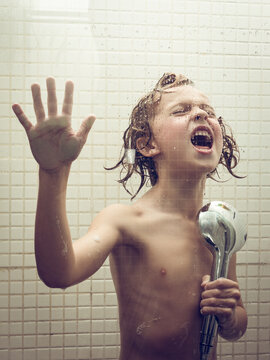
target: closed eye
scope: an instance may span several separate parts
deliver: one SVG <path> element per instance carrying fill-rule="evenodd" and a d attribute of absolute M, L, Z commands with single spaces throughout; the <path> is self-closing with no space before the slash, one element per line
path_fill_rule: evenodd
<path fill-rule="evenodd" d="M 191 112 L 192 106 L 190 105 L 189 105 L 179 108 L 172 113 L 172 115 L 176 116 L 180 116 L 189 112 L 190 110 Z M 207 105 L 201 105 L 200 108 L 206 112 L 210 117 L 216 117 L 216 116 L 215 112 L 213 108 Z"/>
<path fill-rule="evenodd" d="M 173 115 L 177 116 L 177 115 L 179 116 L 184 114 L 190 111 L 191 110 L 191 106 L 186 106 L 182 108 L 179 108 L 171 114 L 173 114 Z"/>
<path fill-rule="evenodd" d="M 212 117 L 216 117 L 216 115 L 214 109 L 210 108 L 212 107 L 206 106 L 202 106 L 201 108 L 206 112 L 207 112 L 208 115 Z"/>
<path fill-rule="evenodd" d="M 177 115 L 175 116 L 180 115 L 181 115 L 187 112 L 186 110 L 179 110 L 174 112 L 173 111 L 173 115 Z"/>
<path fill-rule="evenodd" d="M 209 110 L 206 111 L 208 115 L 215 117 L 216 116 L 214 112 Z"/>

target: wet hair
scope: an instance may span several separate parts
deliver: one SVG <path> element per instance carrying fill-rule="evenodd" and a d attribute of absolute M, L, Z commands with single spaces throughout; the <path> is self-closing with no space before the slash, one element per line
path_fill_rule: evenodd
<path fill-rule="evenodd" d="M 115 166 L 104 169 L 111 170 L 121 167 L 119 183 L 121 183 L 126 191 L 134 198 L 145 184 L 150 181 L 151 187 L 157 183 L 158 175 L 156 168 L 155 163 L 153 158 L 142 155 L 136 145 L 137 139 L 145 138 L 146 148 L 152 137 L 150 122 L 156 114 L 156 110 L 161 98 L 163 92 L 168 89 L 174 87 L 188 85 L 195 85 L 192 81 L 183 75 L 177 75 L 173 73 L 165 73 L 156 84 L 153 90 L 141 98 L 131 113 L 129 125 L 123 135 L 123 144 L 120 159 Z M 224 165 L 232 176 L 239 178 L 233 171 L 239 161 L 239 150 L 230 128 L 224 121 L 222 117 L 218 117 L 218 121 L 222 130 L 223 142 L 222 153 L 218 164 Z M 128 181 L 134 173 L 140 175 L 140 183 L 134 195 L 128 190 L 127 185 Z M 134 149 L 135 153 L 134 164 L 128 160 L 127 149 Z M 206 176 L 216 181 L 214 174 L 219 177 L 217 168 Z"/>

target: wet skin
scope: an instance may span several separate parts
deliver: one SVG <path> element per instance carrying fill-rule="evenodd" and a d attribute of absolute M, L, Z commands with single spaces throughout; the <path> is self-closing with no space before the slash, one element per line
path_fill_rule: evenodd
<path fill-rule="evenodd" d="M 129 209 L 126 219 L 129 225 L 126 229 L 125 245 L 121 245 L 115 248 L 110 258 L 112 273 L 118 297 L 121 333 L 121 354 L 120 359 L 141 360 L 177 360 L 181 359 L 190 360 L 199 360 L 199 338 L 202 319 L 199 306 L 201 293 L 201 279 L 204 274 L 210 273 L 212 260 L 212 256 L 200 236 L 196 222 L 184 218 L 178 215 L 169 215 L 144 206 L 144 203 L 139 201 L 135 206 Z"/>
<path fill-rule="evenodd" d="M 201 280 L 203 275 L 211 273 L 212 257 L 199 233 L 196 220 L 196 214 L 202 204 L 202 197 L 206 174 L 216 168 L 222 148 L 222 138 L 219 124 L 207 97 L 199 91 L 189 86 L 171 89 L 161 97 L 156 116 L 151 123 L 153 136 L 148 147 L 139 139 L 137 144 L 144 156 L 154 157 L 158 169 L 159 179 L 157 185 L 131 207 L 125 211 L 124 224 L 122 224 L 123 244 L 115 247 L 111 255 L 111 269 L 118 297 L 121 335 L 121 349 L 120 360 L 128 359 L 133 360 L 198 360 L 200 356 L 199 352 L 200 334 L 202 319 L 200 312 L 201 289 Z M 212 150 L 195 148 L 191 142 L 191 135 L 198 126 L 204 126 L 210 129 L 213 136 Z M 216 360 L 216 350 L 213 350 L 209 360 Z"/>
<path fill-rule="evenodd" d="M 202 276 L 210 273 L 212 257 L 198 231 L 196 215 L 201 207 L 206 175 L 217 166 L 222 146 L 221 132 L 216 117 L 209 111 L 209 100 L 201 92 L 189 86 L 176 88 L 162 97 L 156 119 L 152 124 L 153 138 L 148 147 L 143 148 L 144 155 L 154 157 L 158 168 L 159 182 L 139 200 L 132 205 L 112 205 L 101 211 L 93 220 L 86 235 L 72 243 L 65 208 L 67 184 L 71 163 L 79 154 L 96 117 L 88 116 L 76 134 L 71 127 L 73 84 L 67 81 L 61 116 L 58 115 L 54 80 L 50 77 L 47 81 L 48 99 L 48 117 L 46 117 L 41 99 L 39 85 L 33 84 L 32 91 L 37 121 L 33 126 L 19 105 L 14 105 L 13 110 L 26 131 L 33 155 L 39 164 L 39 190 L 35 231 L 35 252 L 39 277 L 50 287 L 64 288 L 76 284 L 93 275 L 110 255 L 111 270 L 118 298 L 121 335 L 121 349 L 120 360 L 199 360 L 199 337 L 202 320 L 200 309 L 205 314 L 218 314 L 230 326 L 224 329 L 225 338 L 232 339 L 231 329 L 244 334 L 246 317 L 240 297 L 235 271 L 235 259 L 229 274 L 231 281 L 207 284 L 202 290 Z M 210 128 L 213 135 L 213 145 L 210 152 L 195 148 L 190 141 L 192 131 L 202 125 Z M 212 360 L 217 359 L 213 351 Z"/>

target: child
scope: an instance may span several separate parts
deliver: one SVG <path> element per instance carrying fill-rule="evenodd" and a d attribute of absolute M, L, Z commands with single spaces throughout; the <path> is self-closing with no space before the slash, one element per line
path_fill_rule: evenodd
<path fill-rule="evenodd" d="M 123 165 L 126 175 L 119 180 L 125 185 L 132 173 L 138 172 L 142 179 L 137 194 L 149 177 L 153 188 L 131 205 L 111 205 L 99 213 L 90 226 L 88 233 L 76 241 L 72 242 L 67 221 L 65 204 L 67 182 L 72 161 L 79 155 L 95 119 L 92 115 L 85 119 L 77 133 L 71 129 L 73 82 L 66 82 L 64 102 L 61 115 L 57 115 L 57 104 L 54 78 L 47 78 L 48 104 L 48 117 L 46 118 L 40 95 L 40 89 L 37 84 L 31 85 L 37 122 L 35 126 L 29 121 L 18 104 L 13 105 L 13 110 L 26 131 L 33 154 L 39 165 L 39 189 L 35 231 L 35 252 L 39 277 L 50 287 L 65 288 L 80 282 L 94 274 L 109 255 L 112 275 L 118 297 L 121 338 L 120 360 L 199 360 L 200 331 L 203 315 L 212 314 L 217 317 L 219 324 L 219 333 L 223 338 L 233 341 L 241 337 L 246 330 L 247 316 L 242 302 L 236 275 L 236 255 L 231 258 L 228 280 L 223 278 L 210 282 L 209 278 L 212 262 L 212 256 L 201 237 L 196 220 L 198 212 L 203 204 L 203 196 L 206 178 L 214 174 L 220 162 L 235 176 L 232 169 L 238 164 L 237 146 L 232 136 L 227 135 L 223 120 L 217 118 L 208 98 L 200 91 L 194 87 L 191 81 L 182 75 L 164 74 L 152 91 L 141 100 L 132 112 L 130 125 L 124 135 L 124 145 L 128 152 L 135 152 L 135 159 L 128 159 L 126 150 L 117 166 Z M 215 348 L 210 359 L 216 359 Z"/>

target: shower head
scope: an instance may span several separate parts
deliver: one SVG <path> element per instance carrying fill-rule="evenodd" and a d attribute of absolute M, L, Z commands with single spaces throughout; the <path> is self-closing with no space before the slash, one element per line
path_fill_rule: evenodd
<path fill-rule="evenodd" d="M 211 274 L 211 280 L 215 280 L 220 277 L 227 277 L 229 262 L 231 255 L 241 249 L 245 243 L 247 236 L 246 227 L 245 223 L 241 220 L 239 213 L 230 205 L 220 201 L 214 201 L 204 206 L 200 211 L 198 215 L 198 221 L 200 230 L 203 237 L 206 242 L 207 246 L 213 254 L 213 264 Z M 200 348 L 200 360 L 207 360 L 211 350 L 214 345 L 214 340 L 216 336 L 218 325 L 215 316 L 209 315 L 204 317 L 201 331 Z"/>
<path fill-rule="evenodd" d="M 212 280 L 216 279 L 219 277 L 226 277 L 228 269 L 229 261 L 230 256 L 241 249 L 244 245 L 247 237 L 246 226 L 238 212 L 229 204 L 219 201 L 214 201 L 204 206 L 200 211 L 198 216 L 198 220 L 200 231 L 215 259 L 212 270 Z"/>

